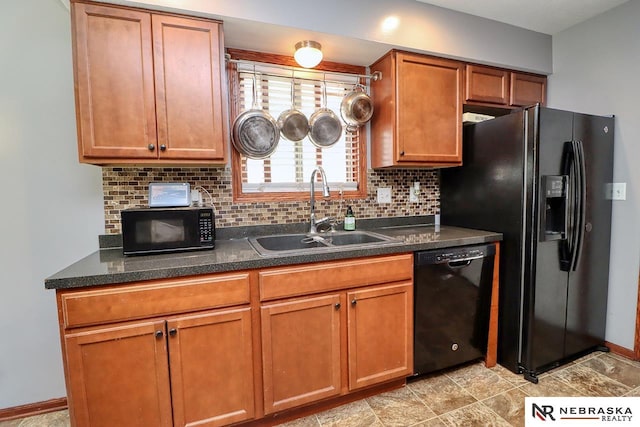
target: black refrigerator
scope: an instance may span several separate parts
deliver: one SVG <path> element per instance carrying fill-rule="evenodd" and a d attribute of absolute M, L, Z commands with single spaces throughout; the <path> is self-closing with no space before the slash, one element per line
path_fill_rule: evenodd
<path fill-rule="evenodd" d="M 441 170 L 440 180 L 442 224 L 503 232 L 500 256 L 498 359 L 500 364 L 534 382 L 541 373 L 595 350 L 607 351 L 604 342 L 608 287 L 611 217 L 612 204 L 605 191 L 613 176 L 614 118 L 581 114 L 542 107 L 537 105 L 483 122 L 465 126 L 463 144 L 463 166 Z"/>

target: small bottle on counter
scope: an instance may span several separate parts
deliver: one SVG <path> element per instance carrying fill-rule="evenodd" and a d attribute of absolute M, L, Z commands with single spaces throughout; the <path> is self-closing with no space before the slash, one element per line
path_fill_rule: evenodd
<path fill-rule="evenodd" d="M 347 209 L 344 221 L 344 230 L 351 231 L 355 230 L 356 228 L 356 219 L 355 217 L 351 206 L 348 206 Z"/>

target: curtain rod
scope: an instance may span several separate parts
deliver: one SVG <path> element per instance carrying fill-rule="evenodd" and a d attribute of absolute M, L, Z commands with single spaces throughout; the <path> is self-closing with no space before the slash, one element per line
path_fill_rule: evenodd
<path fill-rule="evenodd" d="M 293 72 L 299 72 L 323 74 L 343 75 L 343 76 L 363 78 L 377 81 L 382 79 L 382 74 L 379 70 L 371 74 L 355 74 L 339 72 L 317 70 L 304 68 L 294 67 L 268 63 L 262 63 L 254 61 L 245 60 L 231 59 L 230 54 L 225 54 L 225 59 L 229 62 L 250 65 L 254 66 L 257 65 L 282 69 Z M 269 74 L 267 73 L 259 73 L 262 74 Z"/>

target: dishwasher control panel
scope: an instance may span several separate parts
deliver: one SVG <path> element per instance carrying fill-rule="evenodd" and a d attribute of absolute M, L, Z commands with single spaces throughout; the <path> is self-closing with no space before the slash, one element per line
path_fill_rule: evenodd
<path fill-rule="evenodd" d="M 495 245 L 487 245 L 485 246 L 464 247 L 454 248 L 446 248 L 438 250 L 434 250 L 419 252 L 415 254 L 417 264 L 428 264 L 443 263 L 481 258 L 495 254 Z"/>

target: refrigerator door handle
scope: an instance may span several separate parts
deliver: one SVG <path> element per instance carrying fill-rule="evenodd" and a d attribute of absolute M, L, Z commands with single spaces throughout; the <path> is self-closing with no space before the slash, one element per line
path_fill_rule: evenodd
<path fill-rule="evenodd" d="M 562 164 L 562 174 L 568 176 L 566 192 L 567 196 L 567 213 L 566 217 L 567 225 L 567 232 L 566 239 L 561 241 L 559 249 L 560 267 L 562 271 L 570 271 L 574 265 L 576 248 L 578 241 L 578 221 L 579 213 L 578 184 L 580 179 L 578 169 L 578 165 L 576 141 L 569 141 L 565 143 Z"/>
<path fill-rule="evenodd" d="M 576 240 L 573 250 L 572 261 L 572 271 L 576 270 L 579 262 L 583 247 L 585 235 L 586 217 L 586 190 L 587 186 L 586 179 L 586 164 L 584 154 L 584 150 L 582 141 L 575 141 L 574 144 L 576 156 L 576 163 L 575 168 L 577 173 L 576 192 L 577 209 L 576 216 L 576 226 L 575 230 Z"/>

